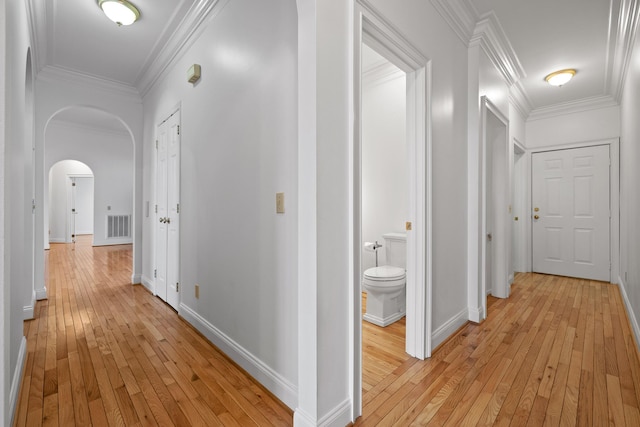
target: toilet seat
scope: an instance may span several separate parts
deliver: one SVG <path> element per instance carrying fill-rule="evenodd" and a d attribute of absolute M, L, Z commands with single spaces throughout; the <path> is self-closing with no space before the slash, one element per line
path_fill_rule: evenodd
<path fill-rule="evenodd" d="M 383 282 L 400 280 L 405 278 L 406 274 L 405 269 L 393 266 L 383 265 L 383 266 L 368 268 L 364 273 L 364 278 L 373 281 L 383 281 Z"/>

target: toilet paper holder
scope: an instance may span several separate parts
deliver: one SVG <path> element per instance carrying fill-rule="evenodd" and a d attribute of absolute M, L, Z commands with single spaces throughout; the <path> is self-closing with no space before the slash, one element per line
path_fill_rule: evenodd
<path fill-rule="evenodd" d="M 378 243 L 378 240 L 373 243 L 369 242 L 365 242 L 364 247 L 365 250 L 374 252 L 375 254 L 375 266 L 378 267 L 378 249 L 382 247 L 383 245 Z"/>

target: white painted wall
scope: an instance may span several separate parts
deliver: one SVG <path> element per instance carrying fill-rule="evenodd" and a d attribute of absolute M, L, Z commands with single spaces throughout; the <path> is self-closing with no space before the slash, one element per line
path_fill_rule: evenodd
<path fill-rule="evenodd" d="M 144 98 L 144 201 L 155 205 L 155 136 L 157 125 L 181 105 L 181 132 L 180 271 L 181 291 L 179 312 L 288 404 L 295 406 L 297 389 L 297 193 L 296 8 L 292 0 L 261 2 L 238 0 L 224 5 Z M 153 289 L 155 216 L 144 217 L 144 282 Z M 202 78 L 194 85 L 187 82 L 186 72 L 193 63 L 201 64 Z M 275 214 L 275 196 L 277 192 L 285 192 L 285 214 Z M 195 299 L 194 284 L 200 284 L 200 298 Z"/>
<path fill-rule="evenodd" d="M 620 137 L 620 106 L 609 107 L 594 109 L 568 114 L 557 115 L 552 117 L 535 120 L 527 120 L 526 125 L 526 148 L 537 148 L 579 142 L 593 141 Z"/>
<path fill-rule="evenodd" d="M 50 168 L 48 184 L 49 190 L 48 204 L 49 220 L 49 242 L 67 242 L 67 238 L 69 234 L 67 230 L 68 224 L 68 206 L 70 206 L 69 195 L 69 175 L 93 175 L 91 169 L 84 163 L 74 160 L 63 160 L 56 163 Z M 76 223 L 76 231 L 78 225 Z M 91 203 L 93 206 L 93 199 Z"/>
<path fill-rule="evenodd" d="M 133 146 L 130 136 L 125 132 L 112 132 L 80 126 L 54 120 L 47 127 L 45 138 L 47 142 L 45 146 L 45 170 L 49 171 L 53 165 L 63 160 L 73 159 L 86 164 L 94 174 L 94 231 L 93 244 L 97 246 L 115 244 L 132 243 L 132 238 L 107 239 L 106 234 L 106 214 L 133 214 Z M 62 210 L 66 210 L 66 192 L 63 198 L 65 205 L 45 206 L 47 213 L 53 208 L 52 216 L 57 220 L 52 229 L 52 237 L 58 237 L 60 223 L 67 220 Z M 44 185 L 49 189 L 48 174 Z M 56 197 L 54 201 L 60 200 Z"/>
<path fill-rule="evenodd" d="M 25 3 L 17 0 L 9 0 L 2 3 L 0 13 L 6 22 L 1 31 L 9 35 L 0 49 L 6 49 L 3 56 L 2 76 L 4 88 L 3 141 L 2 174 L 4 178 L 0 179 L 3 189 L 3 228 L 7 233 L 0 233 L 4 266 L 2 277 L 2 343 L 0 360 L 2 364 L 0 403 L 2 407 L 0 423 L 10 425 L 17 398 L 23 365 L 26 355 L 26 341 L 23 335 L 23 317 L 28 308 L 33 309 L 34 301 L 32 267 L 33 241 L 30 187 L 33 181 L 32 147 L 28 125 L 32 122 L 32 115 L 27 112 L 29 103 L 26 96 L 27 64 L 27 54 L 30 44 L 26 14 Z"/>
<path fill-rule="evenodd" d="M 362 235 L 363 241 L 384 243 L 382 235 L 391 232 L 404 232 L 404 224 L 408 217 L 408 164 L 406 144 L 406 75 L 397 68 L 393 76 L 373 81 L 365 77 L 363 86 L 362 101 Z M 362 271 L 375 266 L 375 254 L 368 251 L 362 251 Z M 386 249 L 384 245 L 378 252 L 379 265 L 384 265 Z"/>
<path fill-rule="evenodd" d="M 621 105 L 620 171 L 620 277 L 619 281 L 627 306 L 627 312 L 634 330 L 636 339 L 636 344 L 640 343 L 640 267 L 640 225 L 638 221 L 640 217 L 640 193 L 638 186 L 640 178 L 640 122 L 638 118 L 640 114 L 640 39 L 636 38 L 633 54 L 630 60 Z"/>

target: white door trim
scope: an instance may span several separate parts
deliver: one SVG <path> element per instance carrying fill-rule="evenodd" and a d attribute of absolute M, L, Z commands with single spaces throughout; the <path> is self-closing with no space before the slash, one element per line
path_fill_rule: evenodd
<path fill-rule="evenodd" d="M 486 267 L 487 253 L 486 249 L 487 229 L 487 197 L 489 193 L 487 187 L 487 120 L 490 113 L 505 126 L 505 162 L 503 166 L 506 173 L 504 191 L 498 195 L 504 203 L 504 212 L 495 208 L 493 214 L 495 220 L 493 224 L 495 239 L 494 261 L 494 265 L 505 266 L 501 269 L 497 268 L 493 270 L 494 276 L 502 277 L 504 281 L 499 280 L 495 281 L 497 289 L 492 289 L 493 294 L 502 297 L 508 297 L 509 293 L 508 272 L 509 265 L 508 258 L 511 234 L 511 225 L 506 213 L 507 207 L 510 203 L 510 187 L 508 182 L 512 180 L 509 175 L 511 170 L 509 151 L 509 122 L 502 112 L 485 96 L 481 96 L 481 105 L 480 153 L 481 159 L 479 174 L 480 190 L 478 201 L 479 220 L 477 230 L 477 240 L 479 251 L 478 274 L 477 280 L 478 286 L 478 297 L 480 301 L 477 311 L 469 310 L 475 314 L 470 320 L 479 322 L 487 317 L 487 300 Z M 495 171 L 497 165 L 493 163 L 492 167 Z M 475 262 L 473 259 L 468 262 Z"/>
<path fill-rule="evenodd" d="M 611 211 L 610 218 L 610 242 L 611 264 L 610 283 L 617 283 L 620 269 L 620 145 L 619 138 L 611 138 L 607 139 L 579 142 L 540 147 L 531 148 L 527 150 L 528 165 L 529 169 L 527 173 L 530 181 L 531 179 L 531 154 L 538 152 L 588 147 L 599 145 L 609 145 L 610 149 L 610 207 Z M 531 227 L 528 227 L 527 238 L 527 247 L 532 248 L 533 239 Z M 529 212 L 531 212 L 531 196 L 528 197 Z M 530 249 L 531 257 L 529 261 L 532 266 L 532 249 Z"/>
<path fill-rule="evenodd" d="M 350 317 L 352 321 L 352 359 L 351 367 L 353 378 L 351 394 L 353 398 L 353 420 L 362 413 L 362 361 L 361 244 L 361 115 L 362 108 L 361 47 L 364 42 L 406 73 L 407 101 L 407 145 L 408 157 L 416 161 L 410 164 L 408 174 L 410 183 L 408 221 L 412 222 L 412 230 L 407 233 L 407 311 L 406 352 L 420 359 L 431 356 L 432 320 L 432 260 L 431 199 L 432 195 L 431 178 L 431 126 L 430 122 L 431 100 L 431 63 L 415 48 L 365 0 L 357 0 L 355 9 L 354 40 L 354 136 L 351 151 L 351 195 L 353 216 L 351 220 L 352 274 L 351 282 L 352 300 Z"/>

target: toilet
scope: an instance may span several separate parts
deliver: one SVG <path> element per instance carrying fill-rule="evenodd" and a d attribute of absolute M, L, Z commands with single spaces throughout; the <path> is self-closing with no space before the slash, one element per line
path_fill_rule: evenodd
<path fill-rule="evenodd" d="M 367 293 L 366 311 L 363 317 L 364 320 L 379 326 L 385 327 L 404 317 L 406 312 L 406 233 L 388 233 L 383 235 L 386 258 L 384 265 L 367 269 L 363 275 L 363 288 Z"/>

